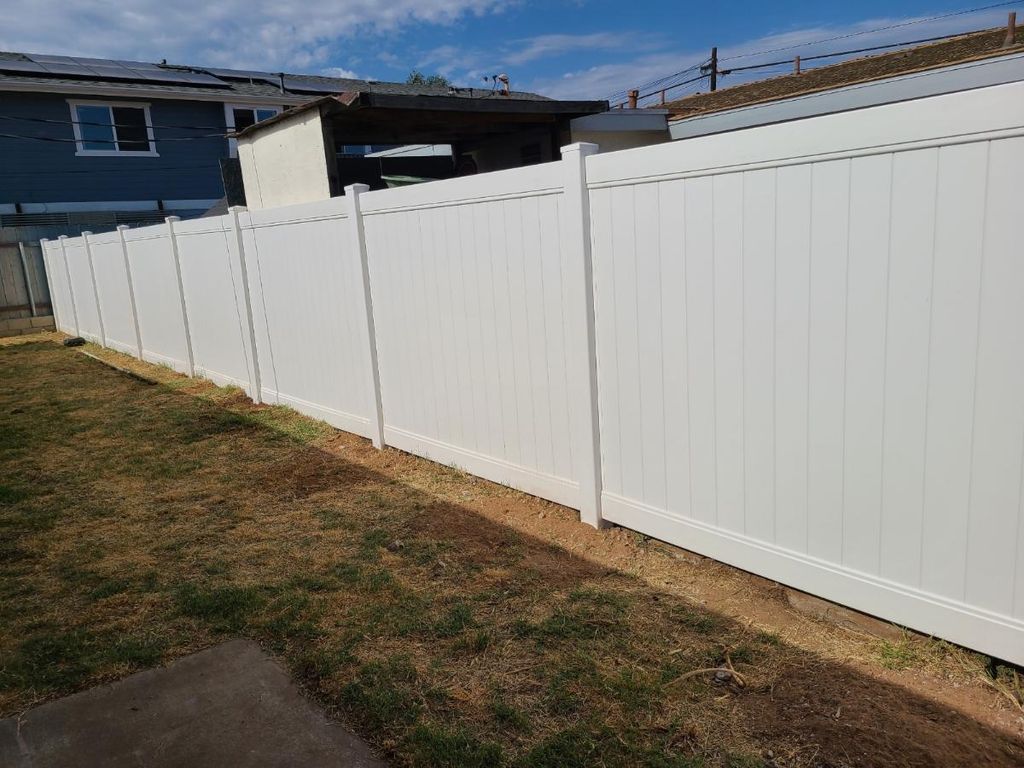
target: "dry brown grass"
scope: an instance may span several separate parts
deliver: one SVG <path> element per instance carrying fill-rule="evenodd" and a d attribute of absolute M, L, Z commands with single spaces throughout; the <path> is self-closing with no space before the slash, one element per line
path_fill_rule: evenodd
<path fill-rule="evenodd" d="M 376 452 L 364 441 L 279 407 L 253 406 L 238 390 L 224 389 L 90 346 L 87 350 L 155 382 L 147 385 L 70 349 L 48 343 L 0 348 L 0 712 L 12 714 L 34 703 L 176 657 L 234 635 L 251 636 L 284 661 L 307 690 L 399 765 L 668 766 L 1018 764 L 1022 759 L 1019 713 L 981 681 L 982 658 L 912 636 L 889 644 L 801 616 L 788 609 L 775 586 L 711 561 L 680 557 L 624 530 L 593 531 L 580 525 L 571 511 L 392 450 Z M 683 677 L 690 670 L 724 664 L 728 658 L 748 685 L 714 684 L 711 675 Z"/>

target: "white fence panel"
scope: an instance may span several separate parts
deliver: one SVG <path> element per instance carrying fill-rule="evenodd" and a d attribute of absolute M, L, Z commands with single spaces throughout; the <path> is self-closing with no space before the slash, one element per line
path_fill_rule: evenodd
<path fill-rule="evenodd" d="M 99 343 L 101 339 L 100 317 L 95 295 L 88 256 L 83 238 L 64 238 L 64 251 L 66 259 L 66 271 L 74 290 L 74 307 L 77 318 L 77 334 L 88 340 Z"/>
<path fill-rule="evenodd" d="M 133 280 L 128 283 L 114 235 L 90 237 L 96 288 L 82 237 L 44 244 L 59 328 L 132 350 L 129 284 L 133 286 L 145 359 L 249 388 L 250 393 L 371 438 L 579 509 L 588 523 L 608 519 L 824 597 L 1018 663 L 1024 663 L 1024 269 L 1018 229 L 1024 174 L 1024 82 L 597 156 L 581 145 L 556 163 L 341 198 L 124 232 Z"/>
<path fill-rule="evenodd" d="M 1024 265 L 1017 228 L 1024 181 L 1024 83 L 589 158 L 606 518 L 825 597 L 1018 662 L 1024 659 L 1024 550 L 1021 503 L 1024 418 Z"/>
<path fill-rule="evenodd" d="M 143 348 L 143 360 L 167 366 L 180 372 L 188 373 L 188 345 L 177 287 L 177 278 L 168 230 L 165 224 L 124 231 L 135 289 L 135 296 Z"/>
<path fill-rule="evenodd" d="M 250 390 L 250 362 L 243 336 L 247 331 L 239 297 L 242 289 L 237 250 L 227 215 L 176 222 L 174 228 L 181 268 L 196 375 L 209 379 L 220 385 L 234 385 Z"/>
<path fill-rule="evenodd" d="M 366 194 L 362 201 L 368 249 L 387 443 L 572 506 L 578 504 L 578 488 L 574 476 L 566 366 L 567 322 L 564 312 L 564 264 L 560 249 L 561 164 L 553 164 Z"/>
<path fill-rule="evenodd" d="M 369 437 L 370 421 L 367 362 L 362 351 L 362 284 L 358 256 L 351 249 L 344 197 L 321 202 L 245 213 L 240 216 L 250 284 L 263 394 L 265 401 L 285 404 L 348 431 Z"/>
<path fill-rule="evenodd" d="M 133 315 L 127 274 L 125 270 L 120 234 L 113 232 L 89 237 L 89 241 L 107 346 L 121 352 L 136 355 L 135 323 Z"/>
<path fill-rule="evenodd" d="M 44 256 L 45 268 L 55 319 L 56 328 L 64 333 L 76 334 L 76 323 L 71 294 L 71 288 L 68 282 L 60 240 L 46 240 L 41 242 Z"/>

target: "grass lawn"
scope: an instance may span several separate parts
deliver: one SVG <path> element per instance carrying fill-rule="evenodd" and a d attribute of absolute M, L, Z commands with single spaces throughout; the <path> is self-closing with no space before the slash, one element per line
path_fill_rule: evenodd
<path fill-rule="evenodd" d="M 885 642 L 791 617 L 772 590 L 717 564 L 695 565 L 657 552 L 636 535 L 581 527 L 567 510 L 392 450 L 375 452 L 367 442 L 279 407 L 253 406 L 242 394 L 103 352 L 157 379 L 149 384 L 51 342 L 0 346 L 0 715 L 160 663 L 234 636 L 252 637 L 282 661 L 308 692 L 399 766 L 820 766 L 966 764 L 1011 765 L 1024 762 L 1011 704 L 982 680 L 983 658 L 915 638 Z M 685 595 L 703 581 L 760 612 L 758 621 L 738 620 Z M 712 675 L 687 672 L 731 663 L 740 677 L 716 683 Z M 774 615 L 790 633 L 772 629 Z"/>

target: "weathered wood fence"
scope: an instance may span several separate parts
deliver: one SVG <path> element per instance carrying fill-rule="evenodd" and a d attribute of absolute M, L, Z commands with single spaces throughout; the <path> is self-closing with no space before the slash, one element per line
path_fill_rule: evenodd
<path fill-rule="evenodd" d="M 39 242 L 0 242 L 0 336 L 16 335 L 54 327 L 48 284 L 45 273 L 42 251 Z"/>

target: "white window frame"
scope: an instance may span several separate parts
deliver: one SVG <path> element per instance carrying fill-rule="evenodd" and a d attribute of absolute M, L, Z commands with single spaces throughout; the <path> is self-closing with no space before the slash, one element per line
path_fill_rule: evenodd
<path fill-rule="evenodd" d="M 264 104 L 259 105 L 240 103 L 224 103 L 226 132 L 231 133 L 235 131 L 234 109 L 246 109 L 253 110 L 255 118 L 256 110 L 274 111 L 275 116 L 284 111 L 284 107 Z M 229 157 L 234 158 L 238 157 L 237 148 L 237 140 L 233 138 L 229 138 Z"/>
<path fill-rule="evenodd" d="M 74 100 L 68 99 L 68 103 L 76 142 L 76 156 L 109 157 L 159 157 L 156 147 L 149 103 L 137 102 L 91 100 Z M 116 128 L 112 128 L 113 136 L 115 142 L 114 148 L 101 150 L 84 148 L 77 110 L 77 106 L 97 106 L 111 108 L 111 121 L 113 126 L 113 115 L 112 108 L 119 107 L 139 108 L 144 110 L 144 116 L 146 125 L 149 148 L 148 152 L 128 151 L 121 151 L 117 146 L 117 135 Z"/>

